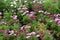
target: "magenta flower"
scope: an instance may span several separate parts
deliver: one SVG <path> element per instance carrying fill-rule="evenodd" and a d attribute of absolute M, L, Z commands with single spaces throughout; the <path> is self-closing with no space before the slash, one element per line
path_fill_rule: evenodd
<path fill-rule="evenodd" d="M 33 14 L 29 14 L 30 18 L 33 19 L 38 17 Z"/>
<path fill-rule="evenodd" d="M 16 37 L 20 36 L 19 35 L 19 33 L 16 33 Z"/>
<path fill-rule="evenodd" d="M 42 8 L 42 6 L 34 6 L 34 8 Z"/>
<path fill-rule="evenodd" d="M 3 33 L 7 33 L 7 30 L 2 30 Z"/>

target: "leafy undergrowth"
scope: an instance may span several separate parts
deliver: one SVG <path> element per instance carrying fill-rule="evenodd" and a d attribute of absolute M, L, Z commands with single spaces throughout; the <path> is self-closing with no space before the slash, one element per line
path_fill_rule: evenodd
<path fill-rule="evenodd" d="M 60 0 L 24 0 L 26 1 L 22 0 L 0 0 L 0 40 L 60 40 Z"/>

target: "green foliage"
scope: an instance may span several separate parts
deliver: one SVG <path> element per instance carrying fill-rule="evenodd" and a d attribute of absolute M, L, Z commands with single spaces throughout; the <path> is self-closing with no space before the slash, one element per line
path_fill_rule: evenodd
<path fill-rule="evenodd" d="M 22 22 L 25 24 L 29 22 L 30 21 L 30 17 L 26 15 L 26 16 L 23 17 Z"/>
<path fill-rule="evenodd" d="M 30 40 L 37 40 L 39 39 L 35 36 L 33 34 L 30 38 Z"/>
<path fill-rule="evenodd" d="M 53 39 L 52 35 L 45 34 L 44 39 L 45 40 L 53 40 Z"/>

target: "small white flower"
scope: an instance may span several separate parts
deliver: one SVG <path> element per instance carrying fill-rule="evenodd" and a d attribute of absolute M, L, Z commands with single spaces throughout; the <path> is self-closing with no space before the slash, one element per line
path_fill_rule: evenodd
<path fill-rule="evenodd" d="M 50 13 L 46 11 L 46 12 L 43 13 L 45 14 L 50 14 Z"/>
<path fill-rule="evenodd" d="M 27 1 L 24 1 L 25 4 Z"/>
<path fill-rule="evenodd" d="M 0 14 L 1 15 L 2 15 L 1 11 Z"/>
<path fill-rule="evenodd" d="M 16 4 L 15 0 L 13 3 L 16 5 Z"/>
<path fill-rule="evenodd" d="M 15 5 L 11 4 L 11 7 Z"/>
<path fill-rule="evenodd" d="M 45 11 L 40 10 L 37 12 L 42 12 L 43 13 Z"/>
<path fill-rule="evenodd" d="M 23 15 L 24 15 L 30 11 L 27 11 L 22 14 Z"/>
<path fill-rule="evenodd" d="M 29 35 L 31 35 L 31 33 L 26 34 Z"/>
<path fill-rule="evenodd" d="M 26 25 L 25 28 L 31 28 L 31 26 Z"/>
<path fill-rule="evenodd" d="M 17 35 L 15 34 L 14 34 L 15 36 Z"/>

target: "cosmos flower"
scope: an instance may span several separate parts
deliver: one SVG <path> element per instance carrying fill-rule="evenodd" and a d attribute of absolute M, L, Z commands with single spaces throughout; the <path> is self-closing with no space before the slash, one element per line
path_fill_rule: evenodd
<path fill-rule="evenodd" d="M 24 30 L 23 33 L 26 35 L 28 32 L 28 30 Z"/>
<path fill-rule="evenodd" d="M 31 32 L 32 36 L 33 35 L 37 34 L 35 32 Z"/>
<path fill-rule="evenodd" d="M 19 33 L 15 33 L 17 34 L 14 36 L 18 37 L 19 35 Z"/>
<path fill-rule="evenodd" d="M 40 37 L 39 33 L 37 36 L 36 34 L 36 37 Z"/>
<path fill-rule="evenodd" d="M 31 28 L 31 26 L 26 25 L 25 28 Z"/>
<path fill-rule="evenodd" d="M 60 20 L 59 18 L 55 18 L 55 20 L 56 22 Z"/>
<path fill-rule="evenodd" d="M 13 19 L 17 19 L 17 15 L 13 15 L 12 19 L 13 17 Z"/>
<path fill-rule="evenodd" d="M 4 33 L 7 33 L 7 30 L 0 30 Z"/>
<path fill-rule="evenodd" d="M 38 17 L 33 14 L 29 14 L 30 18 L 33 19 Z"/>
<path fill-rule="evenodd" d="M 57 22 L 58 26 L 60 26 L 60 21 Z"/>
<path fill-rule="evenodd" d="M 14 34 L 14 30 L 9 31 L 10 34 L 8 35 L 10 35 Z"/>

